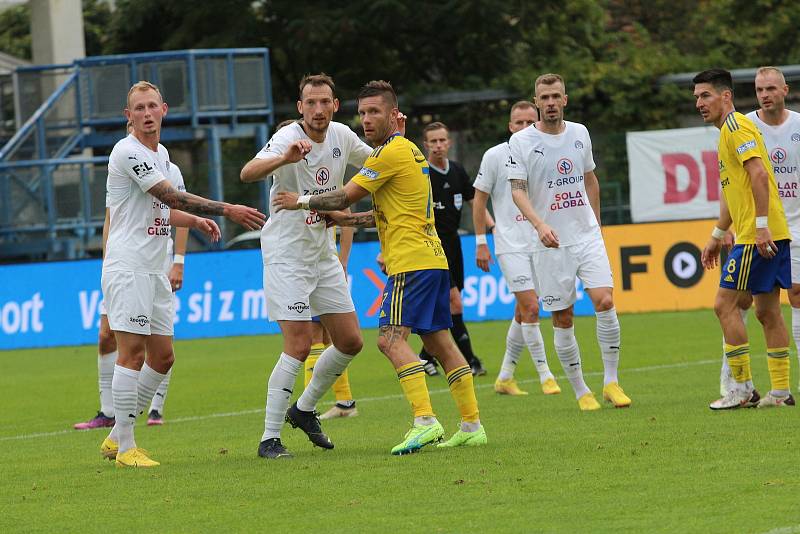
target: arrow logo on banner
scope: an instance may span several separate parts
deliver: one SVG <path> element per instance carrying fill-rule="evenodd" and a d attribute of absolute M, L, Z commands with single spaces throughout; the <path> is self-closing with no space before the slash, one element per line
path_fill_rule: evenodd
<path fill-rule="evenodd" d="M 377 313 L 381 306 L 383 298 L 383 293 L 385 286 L 385 280 L 371 269 L 365 267 L 362 271 L 367 278 L 371 281 L 378 290 L 378 295 L 371 305 L 366 314 L 368 317 L 372 317 Z"/>

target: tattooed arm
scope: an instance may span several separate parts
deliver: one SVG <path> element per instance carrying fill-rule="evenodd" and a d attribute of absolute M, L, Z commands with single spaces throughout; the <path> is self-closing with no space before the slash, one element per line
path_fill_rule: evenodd
<path fill-rule="evenodd" d="M 551 227 L 545 223 L 535 212 L 530 202 L 528 195 L 528 187 L 527 180 L 513 179 L 510 182 L 513 200 L 523 216 L 531 223 L 538 234 L 539 238 L 543 245 L 550 248 L 558 248 L 559 242 L 558 237 Z"/>
<path fill-rule="evenodd" d="M 338 225 L 344 227 L 376 227 L 373 211 L 356 213 L 350 213 L 339 211 L 334 211 L 325 214 Z"/>
<path fill-rule="evenodd" d="M 285 191 L 276 193 L 271 203 L 279 210 L 287 210 L 308 209 L 320 211 L 334 211 L 346 208 L 370 193 L 352 180 L 350 180 L 340 191 L 339 189 L 327 192 L 321 195 L 306 196 L 300 197 L 298 193 Z"/>
<path fill-rule="evenodd" d="M 171 208 L 203 216 L 223 216 L 251 230 L 259 229 L 264 224 L 265 216 L 253 208 L 241 205 L 233 205 L 223 202 L 214 201 L 175 189 L 167 180 L 162 180 L 148 190 L 150 194 Z"/>

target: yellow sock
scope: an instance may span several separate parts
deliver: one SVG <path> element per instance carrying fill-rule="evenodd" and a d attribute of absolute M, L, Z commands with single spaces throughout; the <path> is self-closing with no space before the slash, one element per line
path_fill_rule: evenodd
<path fill-rule="evenodd" d="M 346 368 L 341 375 L 334 383 L 332 387 L 336 401 L 339 402 L 352 401 L 353 399 L 349 381 L 348 372 Z"/>
<path fill-rule="evenodd" d="M 460 411 L 463 422 L 475 422 L 479 421 L 479 413 L 477 401 L 474 390 L 473 380 L 471 368 L 467 365 L 453 369 L 447 374 L 447 378 L 451 393 Z"/>
<path fill-rule="evenodd" d="M 414 417 L 434 416 L 431 404 L 423 367 L 421 363 L 419 361 L 404 365 L 396 369 L 397 374 L 402 388 L 407 399 L 411 404 Z"/>
<path fill-rule="evenodd" d="M 789 351 L 788 347 L 783 347 L 779 348 L 767 348 L 768 361 L 767 360 L 772 390 L 780 390 L 789 391 L 790 387 L 790 364 Z"/>
<path fill-rule="evenodd" d="M 724 347 L 726 357 L 733 376 L 737 383 L 743 383 L 752 380 L 750 361 L 750 350 L 749 343 L 738 345 L 730 345 L 726 343 Z"/>
<path fill-rule="evenodd" d="M 312 376 L 312 372 L 315 365 L 320 356 L 325 349 L 325 345 L 321 343 L 312 344 L 309 355 L 305 361 L 304 368 L 304 386 L 308 386 Z"/>

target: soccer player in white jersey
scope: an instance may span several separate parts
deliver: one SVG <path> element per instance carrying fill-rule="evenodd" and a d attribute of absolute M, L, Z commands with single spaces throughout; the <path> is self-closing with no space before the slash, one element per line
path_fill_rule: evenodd
<path fill-rule="evenodd" d="M 100 409 L 95 417 L 88 421 L 77 423 L 72 427 L 77 430 L 85 430 L 104 427 L 113 427 L 115 420 L 111 388 L 114 369 L 117 358 L 117 345 L 114 335 L 109 326 L 105 302 L 101 300 L 99 307 L 100 321 L 98 336 L 98 376 L 100 403 Z M 174 248 L 174 258 L 172 253 L 173 243 L 170 237 L 165 269 L 173 292 L 177 291 L 183 286 L 184 258 L 188 235 L 188 228 L 176 228 Z M 163 425 L 164 406 L 172 373 L 171 368 L 153 397 L 148 414 L 147 426 Z M 186 191 L 182 175 L 178 166 L 171 162 L 169 178 L 173 186 L 180 191 Z M 107 207 L 103 230 L 103 249 L 104 251 L 108 233 L 109 213 Z"/>
<path fill-rule="evenodd" d="M 284 419 L 294 427 L 300 427 L 314 445 L 329 449 L 334 445 L 322 431 L 315 409 L 317 403 L 364 345 L 346 278 L 324 214 L 313 210 L 278 210 L 270 205 L 270 216 L 262 231 L 261 244 L 264 267 L 264 287 L 269 319 L 278 322 L 283 338 L 283 350 L 268 380 L 265 427 L 258 451 L 260 457 L 274 459 L 292 456 L 281 443 L 280 434 Z M 274 175 L 270 194 L 272 198 L 279 192 L 292 192 L 301 195 L 315 195 L 342 189 L 347 164 L 360 168 L 372 151 L 348 126 L 331 120 L 339 105 L 333 80 L 325 74 L 307 75 L 300 81 L 297 107 L 302 119 L 277 131 L 262 150 L 241 171 L 241 181 L 252 182 Z M 312 342 L 312 316 L 319 316 L 333 343 L 321 353 L 314 367 L 310 382 L 295 403 L 289 408 L 289 402 L 297 375 L 309 354 Z"/>
<path fill-rule="evenodd" d="M 790 244 L 791 266 L 791 288 L 787 291 L 792 311 L 792 333 L 796 346 L 800 348 L 800 240 L 800 163 L 800 114 L 785 108 L 785 100 L 789 90 L 781 70 L 775 67 L 767 66 L 758 69 L 755 78 L 755 90 L 760 108 L 747 114 L 761 132 L 767 149 L 790 232 L 794 238 Z M 721 381 L 720 388 L 723 395 L 732 389 L 734 381 L 726 356 L 723 351 Z M 758 407 L 786 406 L 795 406 L 795 398 L 790 394 L 784 399 L 766 396 L 759 402 Z M 743 315 L 752 303 L 752 296 L 744 301 L 741 307 Z"/>
<path fill-rule="evenodd" d="M 567 99 L 563 78 L 557 74 L 544 74 L 535 81 L 535 102 L 541 118 L 536 125 L 511 135 L 507 177 L 510 181 L 514 202 L 539 235 L 534 245 L 533 259 L 538 291 L 545 309 L 552 312 L 555 350 L 574 391 L 581 410 L 595 410 L 601 408 L 583 379 L 579 348 L 574 334 L 573 309 L 576 298 L 575 277 L 581 279 L 595 309 L 597 320 L 597 333 L 604 369 L 603 397 L 617 407 L 627 407 L 632 403 L 619 385 L 617 376 L 620 345 L 620 328 L 614 306 L 612 274 L 600 228 L 599 184 L 595 172 L 591 141 L 586 126 L 563 120 Z"/>
<path fill-rule="evenodd" d="M 539 324 L 538 298 L 534 288 L 533 245 L 536 237 L 531 227 L 514 204 L 506 174 L 506 166 L 510 153 L 508 141 L 487 150 L 482 159 L 478 175 L 474 183 L 475 193 L 473 208 L 473 220 L 476 237 L 476 260 L 478 267 L 487 273 L 492 260 L 485 233 L 485 216 L 487 201 L 491 197 L 496 224 L 494 232 L 495 253 L 507 285 L 516 297 L 515 311 L 506 337 L 506 349 L 500 372 L 494 385 L 496 393 L 512 395 L 528 395 L 517 386 L 514 374 L 517 363 L 524 346 L 528 348 L 539 376 L 542 390 L 544 394 L 559 394 L 561 390 L 549 368 Z M 537 113 L 533 102 L 520 101 L 512 105 L 508 127 L 511 135 L 532 125 L 537 121 Z"/>
<path fill-rule="evenodd" d="M 134 436 L 135 415 L 143 412 L 171 367 L 174 359 L 172 342 L 174 311 L 174 301 L 170 285 L 164 270 L 171 225 L 195 228 L 217 241 L 220 229 L 213 220 L 194 215 L 224 216 L 249 229 L 261 228 L 265 216 L 253 208 L 213 201 L 178 190 L 169 181 L 169 153 L 159 142 L 162 120 L 168 111 L 159 89 L 149 82 L 138 82 L 129 89 L 125 116 L 133 125 L 133 132 L 115 145 L 109 157 L 106 202 L 109 212 L 109 229 L 102 271 L 101 283 L 111 329 L 114 333 L 118 347 L 118 356 L 112 380 L 112 399 L 116 418 L 114 427 L 101 446 L 103 456 L 115 459 L 118 467 L 150 467 L 160 465 L 137 445 Z"/>

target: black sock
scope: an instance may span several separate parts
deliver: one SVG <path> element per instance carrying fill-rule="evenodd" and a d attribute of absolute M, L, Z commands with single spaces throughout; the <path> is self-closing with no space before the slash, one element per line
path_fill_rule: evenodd
<path fill-rule="evenodd" d="M 450 329 L 452 335 L 456 343 L 466 360 L 470 365 L 477 359 L 472 349 L 469 335 L 466 327 L 463 321 L 463 314 L 453 314 L 452 317 L 453 325 Z"/>

